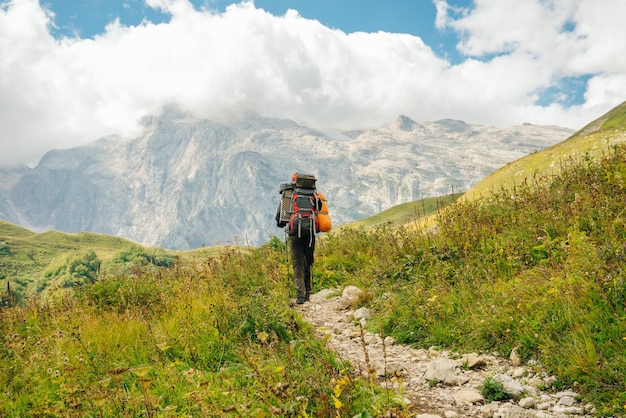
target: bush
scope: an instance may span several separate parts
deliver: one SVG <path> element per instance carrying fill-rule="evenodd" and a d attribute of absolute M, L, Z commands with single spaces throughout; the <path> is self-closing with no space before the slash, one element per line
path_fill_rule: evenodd
<path fill-rule="evenodd" d="M 103 266 L 103 270 L 108 273 L 115 274 L 121 274 L 138 273 L 144 271 L 146 267 L 163 268 L 168 268 L 174 265 L 177 260 L 176 256 L 168 254 L 163 249 L 153 249 L 149 250 L 141 247 L 130 247 L 119 252 Z"/>
<path fill-rule="evenodd" d="M 506 392 L 502 383 L 497 381 L 491 377 L 487 377 L 484 382 L 480 389 L 480 392 L 487 402 L 502 401 L 514 398 L 513 394 Z"/>
<path fill-rule="evenodd" d="M 11 250 L 9 246 L 6 242 L 0 242 L 0 255 L 11 255 Z"/>
<path fill-rule="evenodd" d="M 68 255 L 63 261 L 55 265 L 50 266 L 44 273 L 44 277 L 54 282 L 60 287 L 67 288 L 84 285 L 88 283 L 93 283 L 97 277 L 101 262 L 93 250 L 82 251 Z M 48 283 L 39 283 L 36 290 L 41 291 L 48 287 Z"/>

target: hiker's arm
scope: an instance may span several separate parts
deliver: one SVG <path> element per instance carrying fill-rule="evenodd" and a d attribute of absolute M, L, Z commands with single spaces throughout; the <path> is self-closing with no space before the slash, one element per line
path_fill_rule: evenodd
<path fill-rule="evenodd" d="M 279 228 L 283 228 L 286 224 L 286 222 L 281 222 L 280 219 L 280 214 L 281 206 L 279 201 L 278 209 L 275 217 L 276 223 Z"/>

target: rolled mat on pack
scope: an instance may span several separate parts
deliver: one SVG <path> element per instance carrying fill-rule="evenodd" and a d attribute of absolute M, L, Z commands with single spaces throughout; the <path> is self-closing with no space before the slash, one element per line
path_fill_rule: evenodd
<path fill-rule="evenodd" d="M 319 232 L 329 232 L 332 227 L 331 219 L 330 218 L 327 204 L 327 200 L 324 194 L 320 193 L 321 192 L 316 192 L 317 197 L 322 203 L 321 208 L 318 212 L 317 215 L 319 226 Z"/>

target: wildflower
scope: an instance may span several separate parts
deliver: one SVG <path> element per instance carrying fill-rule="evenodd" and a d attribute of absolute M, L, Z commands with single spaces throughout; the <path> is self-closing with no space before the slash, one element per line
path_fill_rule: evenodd
<path fill-rule="evenodd" d="M 139 367 L 131 369 L 132 372 L 139 377 L 146 377 L 152 368 L 151 366 L 146 366 L 142 367 Z"/>

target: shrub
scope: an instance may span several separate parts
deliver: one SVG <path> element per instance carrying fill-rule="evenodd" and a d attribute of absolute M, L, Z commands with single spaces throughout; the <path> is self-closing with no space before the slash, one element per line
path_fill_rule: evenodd
<path fill-rule="evenodd" d="M 514 398 L 513 394 L 506 392 L 502 383 L 497 381 L 491 377 L 487 377 L 484 382 L 480 389 L 480 392 L 487 402 L 502 401 Z"/>
<path fill-rule="evenodd" d="M 44 277 L 61 287 L 66 288 L 85 285 L 83 284 L 92 283 L 96 280 L 101 263 L 97 256 L 93 250 L 87 250 L 70 254 L 62 261 L 49 267 L 44 273 Z M 41 291 L 47 287 L 48 283 L 39 283 L 36 290 Z"/>

